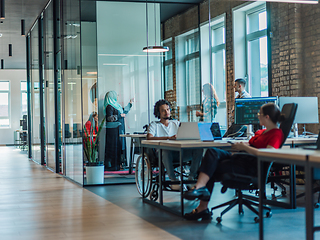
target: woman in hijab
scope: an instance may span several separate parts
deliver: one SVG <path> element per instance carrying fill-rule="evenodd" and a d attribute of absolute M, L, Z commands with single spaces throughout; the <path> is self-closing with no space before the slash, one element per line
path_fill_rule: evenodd
<path fill-rule="evenodd" d="M 106 136 L 105 159 L 105 168 L 109 170 L 120 170 L 121 158 L 121 153 L 124 153 L 126 148 L 125 143 L 125 139 L 118 136 L 121 134 L 125 134 L 125 128 L 124 119 L 126 115 L 130 110 L 132 106 L 133 99 L 131 99 L 127 106 L 124 109 L 117 101 L 118 95 L 116 91 L 108 91 L 105 97 L 104 103 L 104 107 L 106 115 Z"/>

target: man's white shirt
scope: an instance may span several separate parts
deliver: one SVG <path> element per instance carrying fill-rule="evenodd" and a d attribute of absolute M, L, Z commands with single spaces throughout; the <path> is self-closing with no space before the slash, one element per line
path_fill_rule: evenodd
<path fill-rule="evenodd" d="M 167 127 L 159 121 L 154 121 L 149 124 L 148 133 L 154 136 L 155 137 L 170 137 L 177 134 L 180 123 L 178 120 L 169 120 L 169 123 Z"/>

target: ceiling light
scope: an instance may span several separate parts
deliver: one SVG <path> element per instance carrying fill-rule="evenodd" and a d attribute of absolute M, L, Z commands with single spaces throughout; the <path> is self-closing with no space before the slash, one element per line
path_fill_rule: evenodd
<path fill-rule="evenodd" d="M 2 35 L 4 34 L 0 33 L 0 37 L 4 36 Z"/>
<path fill-rule="evenodd" d="M 169 51 L 169 47 L 165 46 L 148 46 L 150 47 L 145 47 L 143 48 L 143 52 L 165 52 Z"/>
<path fill-rule="evenodd" d="M 169 47 L 163 46 L 157 46 L 156 41 L 156 10 L 155 1 L 154 3 L 154 19 L 155 37 L 155 45 L 153 46 L 148 46 L 143 48 L 143 52 L 149 52 L 156 53 L 160 53 L 169 51 Z M 146 0 L 146 20 L 147 42 L 147 46 L 148 44 L 148 11 L 148 3 Z"/>
<path fill-rule="evenodd" d="M 87 72 L 87 74 L 95 74 L 96 76 L 97 72 Z"/>

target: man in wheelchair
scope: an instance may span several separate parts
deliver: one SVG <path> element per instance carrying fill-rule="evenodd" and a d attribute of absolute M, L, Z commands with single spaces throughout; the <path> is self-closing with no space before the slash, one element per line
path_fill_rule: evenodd
<path fill-rule="evenodd" d="M 149 124 L 147 136 L 147 140 L 175 140 L 176 136 L 180 123 L 178 120 L 174 120 L 170 119 L 171 113 L 171 104 L 166 100 L 162 99 L 157 101 L 154 107 L 154 114 L 156 118 L 160 119 L 160 121 L 154 121 Z M 192 149 L 183 151 L 183 161 L 191 161 L 190 172 L 188 180 L 194 180 L 196 176 L 202 156 L 203 151 L 202 149 L 190 150 Z M 179 152 L 167 150 L 162 150 L 162 160 L 167 172 L 168 176 L 171 181 L 177 181 L 178 179 L 175 174 L 173 164 L 175 161 L 178 162 L 179 156 Z M 181 186 L 177 185 L 171 185 L 171 190 L 179 190 Z"/>

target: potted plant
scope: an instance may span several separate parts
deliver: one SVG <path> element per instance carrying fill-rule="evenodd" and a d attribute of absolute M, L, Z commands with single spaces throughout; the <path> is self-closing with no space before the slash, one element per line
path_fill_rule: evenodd
<path fill-rule="evenodd" d="M 86 176 L 87 184 L 103 184 L 104 182 L 104 166 L 103 161 L 99 161 L 98 158 L 97 154 L 98 148 L 98 138 L 103 126 L 103 125 L 105 121 L 105 117 L 98 128 L 98 133 L 97 131 L 96 136 L 93 136 L 93 125 L 91 121 L 90 135 L 88 132 L 85 126 L 84 127 L 84 139 L 83 137 L 84 152 L 87 159 L 86 164 Z"/>

